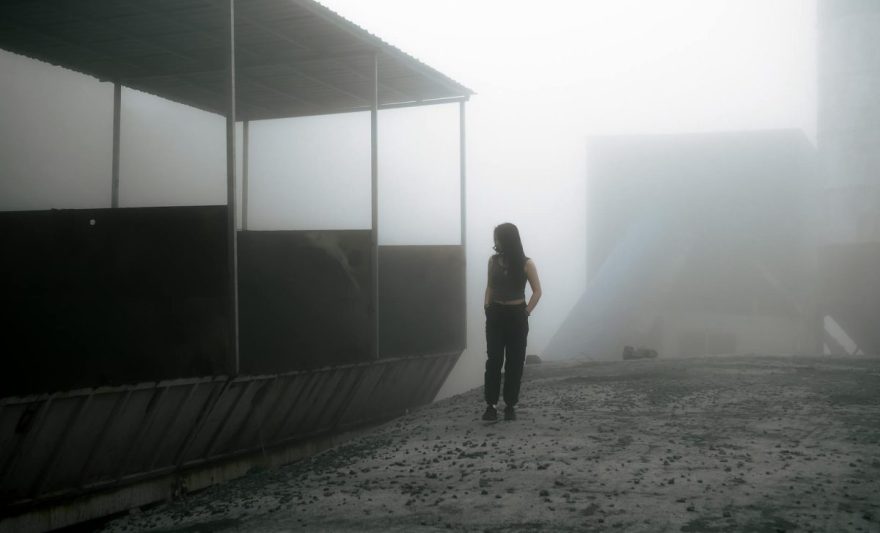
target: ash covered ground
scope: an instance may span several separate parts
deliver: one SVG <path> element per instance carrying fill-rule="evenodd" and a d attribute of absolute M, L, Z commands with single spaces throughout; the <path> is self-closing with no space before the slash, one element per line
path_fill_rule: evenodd
<path fill-rule="evenodd" d="M 880 531 L 880 358 L 730 356 L 720 358 L 548 363 L 527 367 L 517 421 L 482 422 L 482 388 L 423 407 L 339 447 L 277 470 L 265 471 L 120 518 L 106 525 L 105 531 L 500 531 Z"/>

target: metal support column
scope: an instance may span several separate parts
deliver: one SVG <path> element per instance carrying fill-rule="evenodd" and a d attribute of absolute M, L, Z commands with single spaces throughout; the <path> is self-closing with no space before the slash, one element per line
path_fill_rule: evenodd
<path fill-rule="evenodd" d="M 378 270 L 379 266 L 378 255 L 379 251 L 378 242 L 378 105 L 378 54 L 374 54 L 373 63 L 371 122 L 371 259 L 372 293 L 371 297 L 374 323 L 373 354 L 375 358 L 379 359 L 379 281 Z"/>
<path fill-rule="evenodd" d="M 245 120 L 243 123 L 243 127 L 242 182 L 242 230 L 247 230 L 248 224 L 248 177 L 249 155 L 249 121 Z"/>
<path fill-rule="evenodd" d="M 459 106 L 460 138 L 460 228 L 461 234 L 460 238 L 462 250 L 462 312 L 461 312 L 463 332 L 463 344 L 462 349 L 467 348 L 467 253 L 466 230 L 466 128 L 465 101 L 460 101 Z"/>
<path fill-rule="evenodd" d="M 114 85 L 113 129 L 112 171 L 111 188 L 111 207 L 115 208 L 119 207 L 119 180 L 120 158 L 121 116 L 121 84 L 117 82 Z"/>
<path fill-rule="evenodd" d="M 236 213 L 235 158 L 235 126 L 236 82 L 235 59 L 235 0 L 229 0 L 228 27 L 229 48 L 228 67 L 228 104 L 226 116 L 227 202 L 227 236 L 229 284 L 228 288 L 229 308 L 229 357 L 228 372 L 232 375 L 238 374 L 239 368 L 238 333 L 238 297 L 237 274 L 237 232 L 235 217 Z"/>

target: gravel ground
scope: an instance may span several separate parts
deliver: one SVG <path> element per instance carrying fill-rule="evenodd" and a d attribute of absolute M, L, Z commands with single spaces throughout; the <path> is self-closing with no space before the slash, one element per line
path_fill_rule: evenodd
<path fill-rule="evenodd" d="M 880 358 L 865 358 L 736 356 L 704 359 L 548 363 L 528 367 L 516 422 L 482 422 L 481 388 L 418 409 L 342 446 L 276 470 L 261 472 L 106 523 L 107 532 L 299 531 L 654 531 L 880 531 Z"/>

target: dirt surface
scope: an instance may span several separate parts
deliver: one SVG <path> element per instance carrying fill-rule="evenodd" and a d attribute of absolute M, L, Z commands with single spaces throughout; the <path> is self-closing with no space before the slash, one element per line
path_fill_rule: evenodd
<path fill-rule="evenodd" d="M 111 522 L 106 531 L 437 531 L 769 531 L 880 531 L 880 358 L 777 358 L 743 356 L 707 359 L 647 360 L 601 363 L 571 362 L 528 366 L 516 422 L 482 423 L 482 388 L 419 409 L 345 445 L 277 470 L 260 472 Z"/>

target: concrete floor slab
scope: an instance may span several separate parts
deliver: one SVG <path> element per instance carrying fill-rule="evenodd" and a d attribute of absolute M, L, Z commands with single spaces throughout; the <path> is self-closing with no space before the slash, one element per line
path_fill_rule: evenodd
<path fill-rule="evenodd" d="M 518 421 L 482 423 L 482 389 L 476 389 L 419 409 L 346 444 L 277 470 L 265 471 L 108 522 L 104 531 L 467 531 L 880 531 L 880 358 L 733 356 L 697 359 L 546 363 L 527 367 Z"/>

